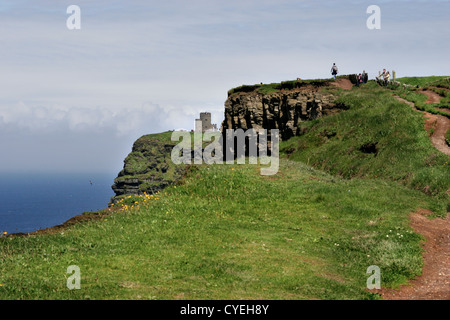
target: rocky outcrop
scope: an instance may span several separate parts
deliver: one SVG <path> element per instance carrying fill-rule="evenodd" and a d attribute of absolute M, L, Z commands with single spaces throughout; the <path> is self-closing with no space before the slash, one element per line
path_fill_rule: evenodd
<path fill-rule="evenodd" d="M 222 124 L 221 131 L 228 129 L 280 129 L 280 139 L 286 140 L 300 133 L 300 123 L 337 112 L 341 108 L 334 103 L 335 97 L 331 92 L 334 90 L 320 90 L 328 85 L 328 82 L 319 81 L 315 82 L 288 82 L 270 86 L 274 91 L 270 93 L 260 93 L 261 85 L 249 86 L 244 86 L 230 90 L 228 98 L 225 103 L 225 119 Z M 175 165 L 171 159 L 171 152 L 177 143 L 171 141 L 171 132 L 143 136 L 134 143 L 132 151 L 124 161 L 124 167 L 114 181 L 112 188 L 116 195 L 111 200 L 112 204 L 127 195 L 147 193 L 154 193 L 179 180 L 185 175 L 187 165 Z"/>
<path fill-rule="evenodd" d="M 171 132 L 164 132 L 166 133 L 146 135 L 138 139 L 134 144 L 131 152 L 124 161 L 124 166 L 114 181 L 112 188 L 116 195 L 111 199 L 111 203 L 115 202 L 125 195 L 149 193 L 150 194 L 155 193 L 169 185 L 174 183 L 183 177 L 185 170 L 185 165 L 175 165 L 171 159 L 171 152 L 176 143 L 170 140 Z"/>
<path fill-rule="evenodd" d="M 299 88 L 292 90 L 281 90 L 266 94 L 259 93 L 257 90 L 250 92 L 239 92 L 231 94 L 225 102 L 225 118 L 222 124 L 222 130 L 229 129 L 236 129 L 241 128 L 245 130 L 253 128 L 256 129 L 279 129 L 281 139 L 285 140 L 291 137 L 299 134 L 300 126 L 300 122 L 310 120 L 339 111 L 339 107 L 334 103 L 335 97 L 330 92 L 322 91 L 317 87 L 312 86 Z"/>

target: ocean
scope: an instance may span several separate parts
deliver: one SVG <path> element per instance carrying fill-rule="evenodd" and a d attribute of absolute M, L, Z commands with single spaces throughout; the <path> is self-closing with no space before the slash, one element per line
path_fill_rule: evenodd
<path fill-rule="evenodd" d="M 23 232 L 31 232 L 61 224 L 73 217 L 87 211 L 95 211 L 106 208 L 110 199 L 114 194 L 111 188 L 113 181 L 117 174 L 93 173 L 49 174 L 40 173 L 24 174 L 0 173 L 0 232 L 14 233 Z"/>

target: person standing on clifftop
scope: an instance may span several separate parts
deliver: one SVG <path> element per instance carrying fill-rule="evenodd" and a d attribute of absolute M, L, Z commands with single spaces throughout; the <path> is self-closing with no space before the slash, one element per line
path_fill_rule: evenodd
<path fill-rule="evenodd" d="M 389 71 L 387 71 L 384 77 L 385 86 L 387 86 L 389 82 L 390 78 L 390 74 Z"/>
<path fill-rule="evenodd" d="M 356 86 L 358 86 L 363 83 L 363 78 L 361 72 L 357 77 L 357 82 Z"/>
<path fill-rule="evenodd" d="M 377 77 L 376 78 L 377 82 L 381 84 L 382 80 L 380 79 L 383 78 L 383 81 L 386 75 L 386 69 L 383 69 L 383 72 Z"/>
<path fill-rule="evenodd" d="M 338 72 L 338 69 L 335 63 L 333 63 L 333 65 L 331 69 L 331 73 L 333 76 L 334 80 L 336 80 L 336 76 Z"/>
<path fill-rule="evenodd" d="M 368 75 L 364 69 L 362 75 L 363 79 L 363 83 L 367 83 L 368 81 Z"/>

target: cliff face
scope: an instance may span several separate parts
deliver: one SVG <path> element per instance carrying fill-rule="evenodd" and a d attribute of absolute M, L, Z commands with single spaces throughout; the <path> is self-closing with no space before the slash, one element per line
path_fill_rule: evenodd
<path fill-rule="evenodd" d="M 171 159 L 172 148 L 177 144 L 170 140 L 172 132 L 165 132 L 165 133 L 146 135 L 138 139 L 134 144 L 131 152 L 124 161 L 124 166 L 114 181 L 112 188 L 116 195 L 110 200 L 113 203 L 120 199 L 121 196 L 135 194 L 141 194 L 145 192 L 149 194 L 155 193 L 167 186 L 174 183 L 183 177 L 185 170 L 185 165 L 174 165 Z"/>
<path fill-rule="evenodd" d="M 286 140 L 300 133 L 300 123 L 338 112 L 340 108 L 334 103 L 335 97 L 331 92 L 334 90 L 321 90 L 330 83 L 317 81 L 313 83 L 297 82 L 286 82 L 281 84 L 269 93 L 260 93 L 261 85 L 245 86 L 231 90 L 225 104 L 225 118 L 222 124 L 221 132 L 227 129 L 280 129 L 280 139 Z M 171 159 L 171 151 L 177 143 L 171 141 L 171 132 L 143 136 L 134 143 L 132 151 L 124 161 L 124 168 L 118 175 L 112 187 L 116 195 L 110 201 L 114 203 L 125 195 L 148 193 L 155 193 L 167 186 L 174 183 L 182 178 L 186 169 L 186 165 L 175 165 Z"/>
<path fill-rule="evenodd" d="M 225 118 L 222 124 L 222 130 L 241 128 L 245 130 L 253 128 L 258 129 L 280 129 L 280 137 L 284 140 L 299 134 L 299 126 L 300 122 L 315 119 L 322 116 L 331 114 L 339 111 L 339 108 L 333 102 L 335 98 L 332 93 L 322 91 L 316 86 L 308 86 L 286 91 L 276 91 L 271 93 L 265 94 L 260 93 L 256 90 L 251 92 L 239 92 L 230 94 L 225 103 Z"/>

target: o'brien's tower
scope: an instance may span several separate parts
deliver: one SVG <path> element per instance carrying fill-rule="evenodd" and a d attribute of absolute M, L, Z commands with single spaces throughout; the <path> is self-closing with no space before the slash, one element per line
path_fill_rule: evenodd
<path fill-rule="evenodd" d="M 196 119 L 195 122 L 195 131 L 198 132 L 205 132 L 208 130 L 217 130 L 217 125 L 215 124 L 211 124 L 211 113 L 209 112 L 203 112 L 201 113 L 200 114 L 200 119 Z"/>

